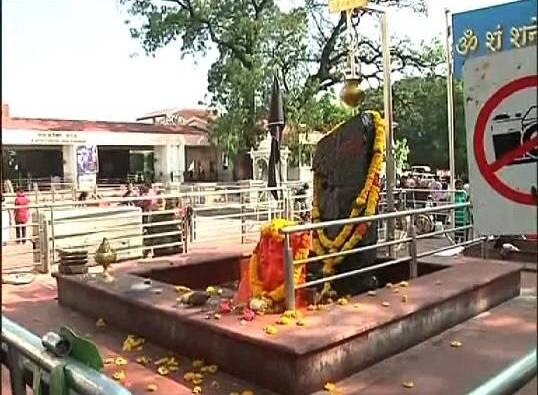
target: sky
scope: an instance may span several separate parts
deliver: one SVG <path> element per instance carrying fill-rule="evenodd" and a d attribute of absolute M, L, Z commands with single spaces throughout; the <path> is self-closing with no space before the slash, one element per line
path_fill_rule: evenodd
<path fill-rule="evenodd" d="M 207 89 L 207 71 L 211 63 L 211 57 L 198 59 L 180 57 L 179 43 L 173 44 L 158 51 L 155 57 L 146 56 L 136 41 L 132 39 L 125 24 L 126 14 L 118 0 L 2 0 L 2 102 L 9 104 L 11 116 L 119 121 L 132 121 L 147 112 L 174 107 L 198 107 Z M 391 10 L 389 14 L 392 36 L 407 35 L 416 42 L 429 41 L 436 36 L 442 37 L 445 26 L 445 8 L 454 12 L 506 2 L 502 0 L 428 0 L 428 15 L 419 17 L 406 12 Z M 292 5 L 298 0 L 280 1 Z"/>

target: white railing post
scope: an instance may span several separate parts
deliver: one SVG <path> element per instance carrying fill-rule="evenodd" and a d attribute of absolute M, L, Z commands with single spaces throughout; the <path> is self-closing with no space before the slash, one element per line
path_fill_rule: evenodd
<path fill-rule="evenodd" d="M 411 260 L 410 261 L 410 278 L 412 279 L 418 277 L 417 256 L 417 242 L 416 237 L 415 216 L 410 214 L 409 218 L 410 222 L 408 228 L 408 235 L 411 239 L 408 245 L 408 249 Z"/>
<path fill-rule="evenodd" d="M 245 244 L 246 242 L 246 230 L 245 211 L 246 213 L 245 206 L 246 202 L 245 195 L 245 194 L 242 190 L 239 197 L 240 199 L 240 210 L 241 216 L 240 214 L 241 232 L 241 244 Z"/>
<path fill-rule="evenodd" d="M 189 221 L 187 215 L 185 215 L 182 219 L 182 229 L 183 249 L 183 254 L 187 254 L 188 252 L 189 235 L 190 231 L 189 228 Z"/>
<path fill-rule="evenodd" d="M 488 259 L 488 237 L 484 237 L 481 243 L 481 255 L 482 259 Z"/>
<path fill-rule="evenodd" d="M 295 215 L 294 211 L 295 201 L 292 191 L 292 189 L 288 187 L 286 187 L 286 193 L 287 199 L 286 197 L 288 211 L 287 212 L 287 219 L 293 221 Z"/>
<path fill-rule="evenodd" d="M 294 270 L 293 253 L 290 244 L 290 234 L 284 234 L 284 256 L 285 260 L 284 264 L 285 274 L 285 283 L 286 305 L 286 310 L 295 310 L 295 292 L 294 275 Z"/>
<path fill-rule="evenodd" d="M 51 246 L 51 262 L 50 259 L 47 266 L 47 270 L 46 274 L 51 272 L 51 265 L 55 263 L 55 240 L 54 219 L 54 206 L 50 206 L 50 226 L 51 232 L 50 230 Z"/>

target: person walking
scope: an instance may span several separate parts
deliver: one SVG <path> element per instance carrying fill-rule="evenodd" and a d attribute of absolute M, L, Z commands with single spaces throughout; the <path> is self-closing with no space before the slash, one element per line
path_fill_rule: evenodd
<path fill-rule="evenodd" d="M 432 192 L 431 195 L 434 207 L 441 205 L 441 201 L 443 196 L 442 185 L 440 181 L 440 177 L 436 175 L 430 185 L 430 188 Z M 441 222 L 443 217 L 438 214 L 440 213 L 436 213 L 434 216 L 434 221 L 437 222 Z"/>
<path fill-rule="evenodd" d="M 462 227 L 470 224 L 470 215 L 468 207 L 459 207 L 455 209 L 455 227 Z M 460 204 L 465 203 L 469 201 L 469 196 L 463 188 L 464 185 L 462 180 L 456 180 L 455 185 L 456 190 L 455 193 L 455 204 Z M 465 230 L 460 230 L 455 232 L 455 238 L 457 243 L 461 242 L 466 241 L 468 232 Z"/>
<path fill-rule="evenodd" d="M 134 186 L 132 183 L 128 183 L 125 188 L 123 195 L 122 193 L 122 198 L 129 198 L 138 197 L 138 190 Z M 124 205 L 132 205 L 136 202 L 135 201 L 127 200 L 121 203 Z"/>
<path fill-rule="evenodd" d="M 435 176 L 430 186 L 430 188 L 432 191 L 432 197 L 435 203 L 437 203 L 441 201 L 443 193 L 442 191 L 442 187 L 443 187 L 439 176 Z"/>
<path fill-rule="evenodd" d="M 470 189 L 470 182 L 466 175 L 463 177 L 462 178 L 463 188 L 470 197 L 471 192 Z"/>
<path fill-rule="evenodd" d="M 151 182 L 146 182 L 143 188 L 143 190 L 142 197 L 146 197 L 141 202 L 143 211 L 148 212 L 149 212 L 156 209 L 158 201 L 157 200 L 157 196 L 155 190 L 154 190 Z"/>
<path fill-rule="evenodd" d="M 29 211 L 28 204 L 31 202 L 25 193 L 22 188 L 18 188 L 16 193 L 15 204 L 16 207 L 14 211 L 15 211 L 16 237 L 17 244 L 26 244 L 26 225 L 29 219 Z"/>

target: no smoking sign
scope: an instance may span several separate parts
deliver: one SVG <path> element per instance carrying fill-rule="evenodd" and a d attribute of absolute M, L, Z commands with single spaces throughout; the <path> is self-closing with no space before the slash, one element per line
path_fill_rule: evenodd
<path fill-rule="evenodd" d="M 537 189 L 538 167 L 538 84 L 536 48 L 532 47 L 487 55 L 467 60 L 463 71 L 464 83 L 468 157 L 471 186 L 471 196 L 476 226 L 480 234 L 513 235 L 536 233 L 536 220 L 538 201 Z"/>

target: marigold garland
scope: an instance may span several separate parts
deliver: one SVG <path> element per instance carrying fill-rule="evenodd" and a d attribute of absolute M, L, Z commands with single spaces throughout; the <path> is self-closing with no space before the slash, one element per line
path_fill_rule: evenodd
<path fill-rule="evenodd" d="M 350 213 L 350 218 L 356 218 L 360 216 L 369 216 L 375 214 L 379 198 L 380 187 L 379 176 L 383 162 L 383 158 L 385 147 L 385 126 L 383 120 L 378 112 L 368 111 L 373 116 L 375 128 L 374 153 L 368 171 L 364 187 L 355 200 L 353 207 Z M 333 241 L 328 237 L 323 229 L 314 232 L 313 239 L 313 250 L 319 257 L 325 254 L 351 250 L 360 242 L 369 229 L 370 223 L 363 223 L 358 225 L 349 224 L 344 226 L 335 239 Z M 318 200 L 320 183 L 319 177 L 314 174 L 314 191 L 312 216 L 314 222 L 320 222 L 320 213 Z M 324 259 L 323 271 L 325 275 L 330 275 L 334 273 L 334 266 L 342 261 L 344 257 Z"/>

